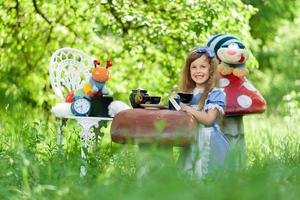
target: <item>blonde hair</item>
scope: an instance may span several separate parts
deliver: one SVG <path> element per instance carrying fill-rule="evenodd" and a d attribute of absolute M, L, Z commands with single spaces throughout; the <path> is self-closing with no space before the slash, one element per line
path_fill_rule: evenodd
<path fill-rule="evenodd" d="M 190 72 L 190 67 L 192 62 L 193 62 L 197 59 L 203 56 L 206 56 L 209 64 L 210 64 L 209 74 L 209 78 L 206 83 L 204 91 L 199 101 L 199 109 L 202 110 L 204 106 L 206 98 L 207 98 L 208 94 L 214 87 L 218 86 L 217 67 L 219 61 L 215 57 L 213 58 L 209 58 L 206 53 L 200 53 L 196 52 L 196 49 L 192 49 L 194 50 L 190 51 L 186 59 L 186 61 L 182 72 L 181 91 L 186 92 L 192 92 L 196 86 L 196 84 L 192 79 Z"/>

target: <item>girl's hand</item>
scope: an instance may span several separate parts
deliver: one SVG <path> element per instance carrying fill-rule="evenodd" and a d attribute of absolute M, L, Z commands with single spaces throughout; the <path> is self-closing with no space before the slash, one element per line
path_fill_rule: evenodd
<path fill-rule="evenodd" d="M 187 113 L 192 113 L 193 109 L 194 108 L 192 108 L 186 104 L 181 103 L 180 106 L 182 111 L 189 112 Z"/>
<path fill-rule="evenodd" d="M 207 112 L 195 110 L 195 109 L 191 107 L 186 104 L 180 103 L 181 110 L 186 112 L 190 114 L 196 118 L 199 122 L 205 125 L 206 125 L 210 126 L 216 118 L 218 113 L 218 110 L 216 109 L 208 109 L 208 111 Z"/>

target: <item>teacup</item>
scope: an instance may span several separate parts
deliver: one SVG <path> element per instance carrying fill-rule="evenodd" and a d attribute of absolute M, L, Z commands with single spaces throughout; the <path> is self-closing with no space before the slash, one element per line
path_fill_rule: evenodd
<path fill-rule="evenodd" d="M 180 96 L 180 101 L 183 103 L 190 103 L 190 101 L 191 101 L 193 97 L 193 93 L 185 92 L 180 92 L 176 93 Z"/>

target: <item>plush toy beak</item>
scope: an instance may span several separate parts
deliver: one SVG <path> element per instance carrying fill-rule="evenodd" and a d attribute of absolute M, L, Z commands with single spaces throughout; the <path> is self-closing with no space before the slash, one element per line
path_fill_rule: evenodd
<path fill-rule="evenodd" d="M 243 54 L 242 54 L 239 61 L 237 62 L 242 63 L 245 61 L 245 58 Z"/>

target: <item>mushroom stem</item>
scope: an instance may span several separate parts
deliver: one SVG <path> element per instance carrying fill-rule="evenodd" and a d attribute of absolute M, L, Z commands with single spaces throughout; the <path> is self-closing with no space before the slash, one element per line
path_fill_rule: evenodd
<path fill-rule="evenodd" d="M 232 153 L 230 162 L 231 161 L 233 165 L 233 166 L 239 169 L 246 165 L 246 148 L 244 136 L 244 130 L 243 117 L 244 116 L 241 115 L 237 116 L 228 116 L 224 117 L 223 123 L 221 129 L 225 136 L 228 140 L 230 144 Z"/>
<path fill-rule="evenodd" d="M 222 127 L 223 133 L 226 135 L 237 136 L 241 134 L 245 134 L 244 133 L 243 116 L 242 115 L 238 116 L 228 116 L 224 117 L 224 119 Z"/>

